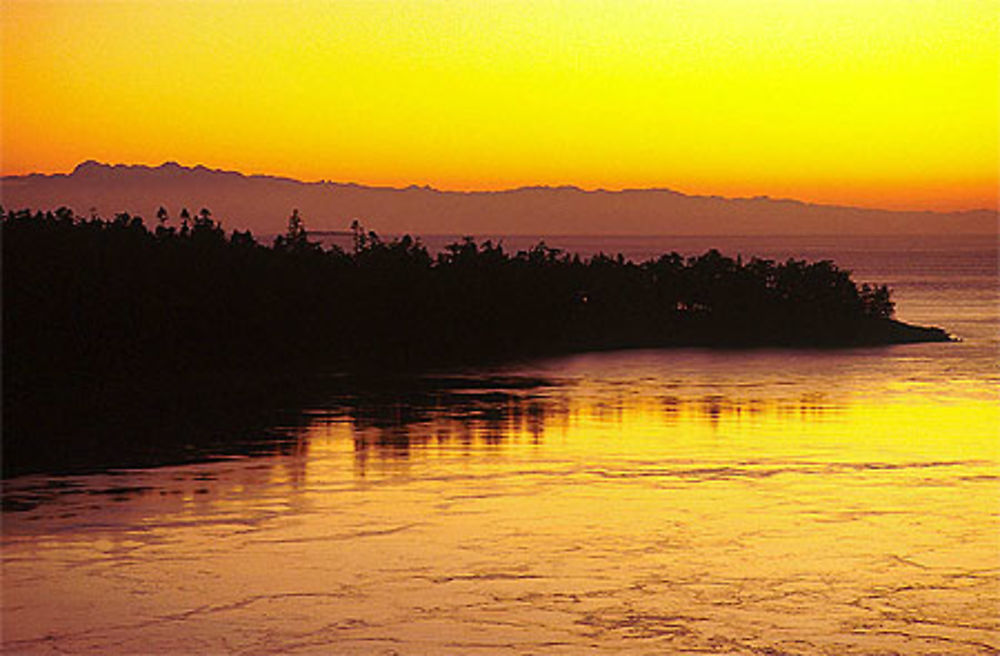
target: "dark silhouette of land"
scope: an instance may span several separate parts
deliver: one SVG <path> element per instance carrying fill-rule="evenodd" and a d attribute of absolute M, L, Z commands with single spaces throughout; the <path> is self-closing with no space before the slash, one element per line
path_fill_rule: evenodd
<path fill-rule="evenodd" d="M 227 228 L 273 235 L 283 231 L 282 217 L 294 206 L 308 216 L 313 230 L 338 230 L 356 219 L 384 234 L 514 234 L 664 235 L 971 234 L 996 235 L 998 212 L 985 210 L 946 213 L 889 211 L 813 204 L 784 199 L 693 196 L 667 189 L 603 190 L 587 191 L 573 187 L 531 187 L 502 191 L 446 192 L 426 187 L 389 188 L 327 182 L 304 183 L 293 179 L 240 173 L 167 163 L 157 167 L 110 165 L 87 161 L 70 174 L 10 176 L 1 179 L 5 206 L 51 209 L 63 204 L 84 215 L 93 209 L 107 216 L 123 211 L 150 217 L 162 204 L 176 214 L 183 207 L 209 207 L 228 220 Z"/>
<path fill-rule="evenodd" d="M 232 405 L 229 401 L 269 395 L 302 373 L 402 371 L 594 349 L 687 346 L 728 347 L 785 346 L 831 347 L 948 340 L 942 329 L 914 327 L 892 320 L 893 304 L 886 286 L 859 285 L 830 261 L 732 259 L 714 250 L 686 259 L 674 252 L 640 263 L 602 254 L 585 259 L 539 244 L 511 255 L 500 244 L 463 239 L 435 256 L 409 235 L 388 242 L 354 224 L 352 249 L 323 248 L 310 240 L 301 215 L 293 211 L 285 232 L 270 247 L 259 244 L 248 231 L 225 234 L 208 209 L 172 217 L 161 208 L 150 231 L 141 218 L 122 213 L 112 219 L 82 218 L 65 208 L 52 212 L 3 212 L 3 462 L 5 474 L 32 468 L 32 462 L 96 450 L 121 440 L 152 439 L 143 426 L 179 419 L 195 423 Z M 78 444 L 79 427 L 97 424 L 105 428 Z"/>

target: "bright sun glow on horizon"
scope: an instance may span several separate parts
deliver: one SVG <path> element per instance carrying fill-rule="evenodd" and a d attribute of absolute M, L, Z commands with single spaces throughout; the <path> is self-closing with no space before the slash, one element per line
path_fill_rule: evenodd
<path fill-rule="evenodd" d="M 155 164 L 170 160 L 248 172 L 386 185 L 428 184 L 441 189 L 495 189 L 539 184 L 610 188 L 667 187 L 692 194 L 789 197 L 809 201 L 905 209 L 997 208 L 1000 160 L 1000 0 L 832 0 L 508 1 L 367 0 L 276 2 L 160 0 L 81 1 L 2 0 L 2 173 L 67 172 L 82 160 Z"/>

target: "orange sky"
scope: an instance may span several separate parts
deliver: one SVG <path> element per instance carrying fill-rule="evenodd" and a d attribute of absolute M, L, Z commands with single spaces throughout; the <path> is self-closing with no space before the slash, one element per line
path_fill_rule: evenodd
<path fill-rule="evenodd" d="M 387 185 L 427 184 L 444 189 L 491 189 L 538 184 L 573 184 L 587 188 L 668 187 L 691 194 L 760 195 L 893 208 L 938 209 L 996 208 L 1000 162 L 1000 0 L 737 0 L 603 1 L 354 0 L 293 2 L 161 0 L 2 0 L 2 173 L 67 172 L 82 160 L 155 164 L 168 160 L 242 171 Z"/>

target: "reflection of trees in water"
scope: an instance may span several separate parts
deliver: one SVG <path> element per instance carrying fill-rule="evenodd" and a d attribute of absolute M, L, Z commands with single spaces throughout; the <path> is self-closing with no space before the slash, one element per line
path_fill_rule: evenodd
<path fill-rule="evenodd" d="M 468 449 L 485 446 L 496 447 L 516 439 L 537 443 L 541 441 L 547 420 L 559 413 L 566 414 L 565 404 L 550 396 L 551 383 L 537 379 L 484 377 L 472 379 L 428 378 L 410 380 L 404 388 L 390 385 L 347 396 L 335 410 L 349 419 L 354 439 L 355 452 L 361 469 L 370 456 L 386 459 L 406 459 L 415 450 L 434 447 Z"/>
<path fill-rule="evenodd" d="M 29 511 L 41 505 L 59 501 L 63 506 L 63 517 L 70 521 L 81 511 L 92 514 L 96 511 L 112 513 L 118 522 L 128 513 L 137 513 L 137 517 L 156 512 L 179 512 L 237 498 L 253 497 L 280 488 L 285 491 L 285 503 L 295 503 L 295 492 L 304 490 L 307 482 L 308 440 L 303 434 L 296 438 L 287 434 L 287 429 L 276 430 L 259 428 L 260 432 L 251 431 L 245 439 L 195 445 L 181 443 L 183 436 L 173 437 L 171 442 L 160 442 L 143 449 L 135 445 L 129 450 L 124 448 L 115 453 L 93 453 L 90 459 L 62 463 L 51 471 L 61 476 L 27 476 L 5 480 L 0 500 L 4 512 Z M 187 440 L 199 438 L 189 434 Z"/>
<path fill-rule="evenodd" d="M 660 427 L 683 429 L 698 424 L 722 431 L 733 423 L 767 421 L 817 422 L 840 409 L 821 393 L 790 400 L 740 398 L 721 393 L 684 394 L 656 383 L 611 384 L 518 377 L 427 377 L 415 376 L 364 380 L 338 378 L 300 387 L 253 398 L 256 406 L 245 403 L 197 404 L 188 400 L 154 426 L 143 413 L 142 433 L 128 421 L 130 414 L 119 414 L 114 452 L 90 452 L 90 459 L 78 462 L 58 461 L 70 471 L 102 471 L 110 467 L 139 467 L 197 462 L 230 456 L 263 456 L 258 465 L 220 466 L 187 473 L 169 484 L 178 497 L 202 503 L 224 497 L 235 488 L 247 493 L 281 484 L 289 490 L 304 489 L 311 460 L 326 457 L 316 441 L 332 425 L 334 440 L 352 439 L 355 471 L 363 477 L 371 465 L 396 466 L 423 455 L 478 456 L 515 445 L 532 446 L 561 435 L 572 442 L 575 432 L 596 426 L 626 433 Z M 46 499 L 73 491 L 43 483 L 2 495 L 7 510 L 27 509 Z M 90 494 L 105 493 L 110 498 L 144 496 L 158 487 L 126 489 L 112 483 Z M 110 427 L 98 422 L 76 426 L 78 439 L 99 443 L 90 434 L 106 434 Z"/>
<path fill-rule="evenodd" d="M 347 419 L 354 439 L 354 452 L 361 467 L 371 458 L 400 460 L 429 449 L 468 450 L 512 444 L 540 444 L 552 430 L 571 432 L 583 423 L 623 427 L 640 420 L 647 425 L 676 426 L 686 423 L 704 424 L 715 430 L 728 423 L 761 421 L 765 419 L 815 421 L 839 409 L 822 394 L 808 394 L 796 400 L 738 398 L 715 392 L 687 398 L 657 390 L 655 385 L 595 387 L 572 382 L 490 377 L 479 379 L 415 379 L 410 387 L 390 387 L 355 393 L 334 404 L 333 411 Z"/>

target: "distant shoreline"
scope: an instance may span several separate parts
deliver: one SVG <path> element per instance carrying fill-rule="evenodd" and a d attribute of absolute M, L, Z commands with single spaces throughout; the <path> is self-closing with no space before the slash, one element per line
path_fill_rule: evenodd
<path fill-rule="evenodd" d="M 735 197 L 688 194 L 664 187 L 612 190 L 591 190 L 570 186 L 535 186 L 483 191 L 442 191 L 425 186 L 387 187 L 325 181 L 307 182 L 280 176 L 252 175 L 201 166 L 188 167 L 171 162 L 158 166 L 105 164 L 88 160 L 67 174 L 7 176 L 0 180 L 6 208 L 28 207 L 55 210 L 61 203 L 86 216 L 92 207 L 108 217 L 120 212 L 152 217 L 161 205 L 175 215 L 185 206 L 192 213 L 209 206 L 229 229 L 250 230 L 259 235 L 279 232 L 290 208 L 298 208 L 313 229 L 341 231 L 356 219 L 383 234 L 538 234 L 542 225 L 548 234 L 711 235 L 751 234 L 755 235 L 878 234 L 995 234 L 1000 214 L 994 209 L 932 210 L 899 210 L 821 203 L 763 196 Z"/>
<path fill-rule="evenodd" d="M 88 159 L 77 164 L 72 171 L 11 173 L 0 176 L 0 184 L 7 181 L 17 182 L 28 179 L 69 178 L 77 174 L 102 175 L 106 176 L 114 172 L 164 172 L 175 175 L 190 172 L 235 176 L 251 180 L 271 181 L 313 186 L 324 185 L 347 188 L 397 192 L 419 190 L 443 194 L 483 195 L 541 191 L 566 191 L 587 194 L 623 194 L 649 192 L 665 193 L 685 197 L 732 201 L 766 201 L 837 209 L 868 210 L 884 212 L 924 212 L 942 214 L 981 212 L 1000 212 L 999 208 L 973 207 L 957 209 L 892 208 L 878 205 L 853 205 L 845 203 L 806 200 L 787 196 L 773 196 L 768 194 L 736 195 L 689 193 L 668 186 L 622 187 L 586 186 L 571 183 L 557 184 L 525 184 L 492 188 L 445 188 L 416 183 L 393 185 L 319 178 L 307 180 L 285 175 L 211 167 L 201 164 L 183 165 L 175 161 L 166 161 L 158 165 L 135 163 L 111 163 Z"/>

